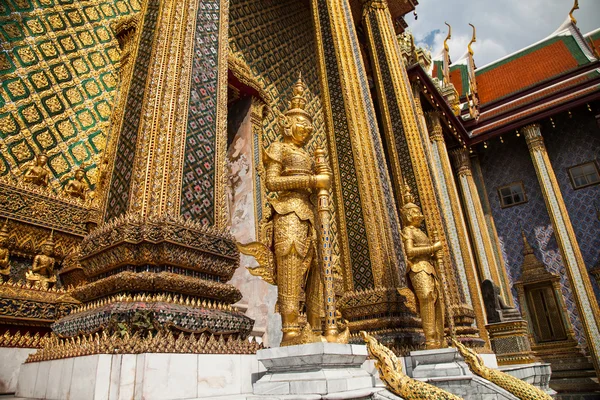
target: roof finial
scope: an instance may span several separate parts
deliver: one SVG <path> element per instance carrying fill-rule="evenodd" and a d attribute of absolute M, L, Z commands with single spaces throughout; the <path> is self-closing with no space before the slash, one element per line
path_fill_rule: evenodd
<path fill-rule="evenodd" d="M 472 49 L 471 45 L 476 42 L 476 29 L 474 25 L 470 23 L 469 24 L 472 28 L 472 38 L 468 45 L 468 50 L 470 55 L 473 56 L 474 53 Z"/>
<path fill-rule="evenodd" d="M 579 5 L 578 0 L 574 0 L 574 4 L 572 8 L 569 13 L 569 16 L 573 24 L 577 25 L 577 21 L 573 15 L 574 11 L 578 9 L 579 9 Z"/>
<path fill-rule="evenodd" d="M 451 39 L 451 34 L 452 30 L 451 25 L 449 25 L 446 21 L 445 23 L 449 29 L 447 36 L 444 41 L 444 47 L 445 51 L 449 51 L 449 48 L 447 44 L 447 41 Z"/>
<path fill-rule="evenodd" d="M 450 64 L 449 47 L 447 43 L 451 38 L 451 34 L 452 30 L 451 26 L 446 22 L 445 23 L 449 29 L 446 39 L 444 40 L 443 61 L 443 77 L 444 85 L 450 84 L 450 77 L 449 68 Z"/>

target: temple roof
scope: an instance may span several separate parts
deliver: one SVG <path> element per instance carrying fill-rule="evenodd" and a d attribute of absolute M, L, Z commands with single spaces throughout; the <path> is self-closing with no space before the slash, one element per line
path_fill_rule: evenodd
<path fill-rule="evenodd" d="M 470 90 L 468 67 L 464 56 L 450 66 L 450 80 L 461 97 L 464 125 L 469 134 L 466 140 L 471 144 L 486 140 L 490 137 L 560 111 L 565 107 L 573 107 L 580 103 L 600 98 L 600 28 L 584 36 L 568 16 L 557 30 L 542 40 L 475 70 L 475 76 L 480 107 L 479 117 L 475 119 L 469 117 L 466 96 Z M 433 66 L 432 77 L 442 80 L 442 61 L 436 59 Z"/>
<path fill-rule="evenodd" d="M 591 62 L 578 44 L 573 36 L 562 35 L 548 38 L 543 41 L 521 50 L 516 53 L 476 70 L 476 75 L 479 91 L 479 95 L 482 105 L 498 101 L 512 94 L 520 92 L 556 77 L 567 73 L 576 69 L 580 66 Z"/>

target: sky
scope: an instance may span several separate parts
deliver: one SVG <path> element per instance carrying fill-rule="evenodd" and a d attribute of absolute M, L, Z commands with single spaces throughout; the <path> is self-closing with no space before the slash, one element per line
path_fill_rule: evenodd
<path fill-rule="evenodd" d="M 573 4 L 573 0 L 419 0 L 416 10 L 418 17 L 415 21 L 413 14 L 407 14 L 405 18 L 418 46 L 430 48 L 433 57 L 440 53 L 447 31 L 446 20 L 452 27 L 452 38 L 449 42 L 451 60 L 456 61 L 467 51 L 467 45 L 471 38 L 472 30 L 468 23 L 474 24 L 477 30 L 477 42 L 472 46 L 476 65 L 480 67 L 534 43 L 550 35 L 565 21 Z M 600 27 L 600 0 L 579 0 L 580 9 L 574 12 L 578 27 L 585 34 Z"/>

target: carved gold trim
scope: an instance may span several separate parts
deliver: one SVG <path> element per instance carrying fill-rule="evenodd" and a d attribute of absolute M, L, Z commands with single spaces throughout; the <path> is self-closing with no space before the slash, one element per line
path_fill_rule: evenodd
<path fill-rule="evenodd" d="M 0 336 L 0 348 L 4 347 L 21 348 L 41 348 L 46 341 L 46 340 L 50 338 L 50 334 L 46 334 L 40 335 L 39 332 L 35 332 L 33 337 L 28 330 L 25 334 L 22 334 L 20 330 L 16 331 L 18 332 L 12 333 L 9 331 L 4 332 L 4 334 Z"/>
<path fill-rule="evenodd" d="M 105 215 L 108 204 L 108 197 L 112 179 L 119 139 L 122 128 L 125 111 L 129 90 L 133 75 L 135 62 L 139 48 L 149 0 L 141 0 L 141 9 L 137 15 L 139 15 L 135 34 L 135 38 L 130 44 L 129 53 L 127 57 L 129 61 L 121 65 L 119 88 L 114 100 L 114 108 L 110 118 L 110 123 L 107 134 L 108 137 L 107 142 L 98 174 L 99 178 L 94 195 L 94 201 L 96 206 L 101 209 L 101 214 Z"/>
<path fill-rule="evenodd" d="M 142 336 L 137 332 L 131 336 L 126 332 L 122 335 L 116 332 L 109 336 L 104 330 L 101 334 L 83 335 L 67 339 L 61 339 L 54 335 L 49 338 L 40 340 L 44 346 L 27 358 L 26 363 L 45 361 L 66 358 L 100 354 L 126 354 L 159 353 L 208 354 L 254 354 L 263 347 L 259 344 L 254 339 L 250 341 L 230 336 L 226 338 L 222 335 L 217 338 L 213 335 L 203 334 L 188 334 L 180 332 L 177 336 L 170 331 Z"/>
<path fill-rule="evenodd" d="M 218 71 L 218 78 L 217 117 L 217 122 L 215 150 L 215 176 L 214 180 L 215 184 L 214 193 L 214 223 L 217 228 L 225 229 L 227 225 L 227 213 L 226 184 L 227 178 L 225 165 L 227 149 L 227 81 L 228 57 L 229 47 L 228 43 L 229 15 L 229 0 L 220 0 L 219 42 Z"/>

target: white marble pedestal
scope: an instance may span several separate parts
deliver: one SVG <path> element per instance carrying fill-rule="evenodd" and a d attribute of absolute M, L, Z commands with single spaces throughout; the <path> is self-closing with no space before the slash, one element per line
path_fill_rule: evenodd
<path fill-rule="evenodd" d="M 122 354 L 117 355 L 103 354 L 68 358 L 56 360 L 23 364 L 19 375 L 16 396 L 26 398 L 61 400 L 171 400 L 194 399 L 216 399 L 226 396 L 237 399 L 246 399 L 246 395 L 252 393 L 252 384 L 257 378 L 262 369 L 255 355 L 236 355 L 156 354 Z"/>
<path fill-rule="evenodd" d="M 21 365 L 22 365 L 30 354 L 34 353 L 38 349 L 32 348 L 22 348 L 0 347 L 0 395 L 2 394 L 15 393 L 16 390 L 18 377 Z"/>
<path fill-rule="evenodd" d="M 311 344 L 260 350 L 257 354 L 258 359 L 267 368 L 267 373 L 253 385 L 253 394 L 259 396 L 269 396 L 269 399 L 301 398 L 366 398 L 382 388 L 375 388 L 375 381 L 373 376 L 361 367 L 367 357 L 367 351 L 366 346 L 328 343 L 315 343 Z M 345 392 L 348 396 L 344 397 Z"/>

